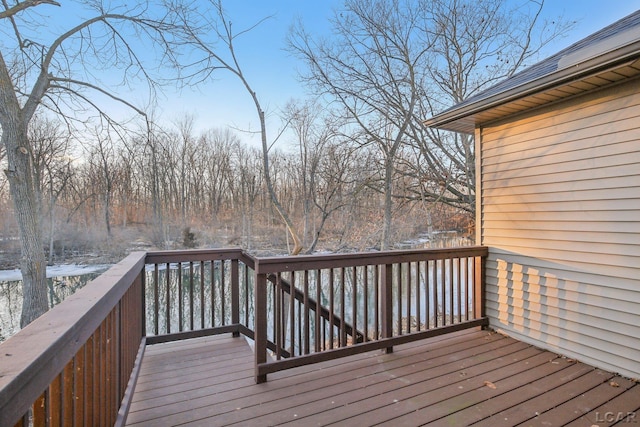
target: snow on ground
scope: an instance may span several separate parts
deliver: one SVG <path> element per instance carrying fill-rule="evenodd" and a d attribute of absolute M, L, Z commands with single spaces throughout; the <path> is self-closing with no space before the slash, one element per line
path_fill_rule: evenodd
<path fill-rule="evenodd" d="M 47 267 L 47 277 L 74 276 L 78 276 L 90 273 L 105 271 L 111 266 L 109 265 L 88 265 L 66 264 L 50 266 Z M 19 268 L 14 270 L 0 270 L 0 281 L 17 281 L 22 279 Z"/>

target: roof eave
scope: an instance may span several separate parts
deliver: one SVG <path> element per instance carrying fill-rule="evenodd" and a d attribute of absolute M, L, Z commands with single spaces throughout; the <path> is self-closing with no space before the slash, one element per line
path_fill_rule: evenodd
<path fill-rule="evenodd" d="M 459 108 L 454 107 L 425 121 L 425 126 L 465 133 L 473 134 L 475 128 L 478 124 L 473 116 L 479 113 L 515 100 L 552 88 L 556 88 L 563 85 L 606 70 L 632 60 L 640 55 L 640 40 L 629 44 L 572 66 L 561 69 L 523 84 Z"/>

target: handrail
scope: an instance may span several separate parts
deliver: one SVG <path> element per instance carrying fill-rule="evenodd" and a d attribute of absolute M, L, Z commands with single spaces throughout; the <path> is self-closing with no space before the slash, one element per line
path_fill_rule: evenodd
<path fill-rule="evenodd" d="M 481 256 L 487 256 L 488 248 L 484 246 L 466 246 L 464 247 L 437 249 L 393 250 L 377 252 L 362 252 L 315 255 L 304 255 L 281 257 L 266 257 L 256 258 L 255 271 L 261 273 L 276 273 L 286 271 L 294 271 L 349 267 L 365 265 L 378 265 L 419 261 Z"/>
<path fill-rule="evenodd" d="M 180 262 L 199 261 L 208 261 L 214 259 L 222 260 L 241 259 L 250 263 L 254 263 L 254 259 L 246 254 L 241 248 L 225 248 L 221 249 L 201 249 L 179 250 L 147 251 L 145 260 L 146 264 L 155 264 Z"/>

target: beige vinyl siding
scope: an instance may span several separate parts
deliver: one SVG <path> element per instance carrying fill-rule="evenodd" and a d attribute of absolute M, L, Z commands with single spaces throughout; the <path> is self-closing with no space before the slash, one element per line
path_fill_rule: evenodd
<path fill-rule="evenodd" d="M 481 139 L 481 207 L 479 215 L 481 243 L 490 248 L 487 263 L 487 314 L 493 327 L 522 340 L 630 377 L 640 377 L 640 80 L 636 80 L 582 96 L 482 128 L 475 136 Z"/>

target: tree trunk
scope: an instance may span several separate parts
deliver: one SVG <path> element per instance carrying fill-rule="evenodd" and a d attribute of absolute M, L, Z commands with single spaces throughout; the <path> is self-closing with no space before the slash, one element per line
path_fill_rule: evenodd
<path fill-rule="evenodd" d="M 55 227 L 55 199 L 53 195 L 54 194 L 50 194 L 49 222 L 49 255 L 48 264 L 53 266 L 54 258 L 54 241 L 55 235 L 54 231 Z M 50 191 L 52 191 L 52 185 L 50 185 Z"/>
<path fill-rule="evenodd" d="M 251 92 L 259 114 L 261 126 L 261 136 L 263 160 L 263 166 L 265 178 L 265 182 L 271 201 L 284 223 L 289 234 L 293 240 L 294 248 L 288 252 L 292 255 L 298 255 L 303 249 L 301 242 L 296 229 L 287 213 L 281 204 L 274 190 L 270 175 L 269 159 L 268 154 L 268 147 L 266 135 L 266 121 L 264 115 L 264 111 L 262 111 L 258 102 L 257 97 L 254 92 Z"/>
<path fill-rule="evenodd" d="M 111 202 L 110 189 L 110 185 L 108 183 L 106 193 L 104 199 L 104 216 L 107 234 L 107 238 L 110 239 L 112 235 L 111 224 L 111 220 L 110 211 L 111 205 L 110 200 Z"/>
<path fill-rule="evenodd" d="M 389 250 L 389 243 L 391 239 L 393 208 L 393 200 L 392 196 L 393 184 L 393 172 L 394 170 L 393 163 L 395 156 L 389 155 L 385 161 L 384 197 L 384 212 L 382 233 L 381 242 L 381 250 Z"/>
<path fill-rule="evenodd" d="M 46 262 L 42 234 L 40 214 L 40 205 L 36 198 L 36 194 L 32 163 L 30 146 L 28 142 L 26 126 L 21 125 L 19 118 L 3 122 L 2 133 L 2 142 L 6 148 L 8 168 L 5 172 L 9 181 L 16 217 L 20 230 L 21 256 L 21 270 L 23 281 L 23 305 L 20 325 L 23 328 L 48 310 L 46 286 Z"/>

